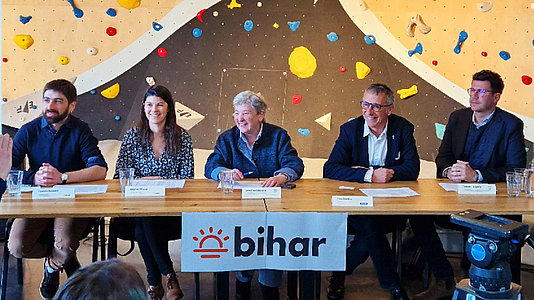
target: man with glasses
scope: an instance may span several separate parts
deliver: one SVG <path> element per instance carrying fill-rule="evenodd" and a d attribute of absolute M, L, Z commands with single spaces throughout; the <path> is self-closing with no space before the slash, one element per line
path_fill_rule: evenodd
<path fill-rule="evenodd" d="M 14 166 L 20 166 L 26 155 L 29 160 L 29 170 L 25 171 L 23 183 L 44 186 L 52 186 L 60 184 L 100 180 L 106 177 L 107 165 L 98 147 L 98 141 L 93 135 L 88 125 L 72 114 L 76 106 L 77 92 L 73 84 L 65 79 L 58 79 L 47 83 L 44 88 L 43 97 L 43 115 L 23 125 L 16 134 L 13 142 L 12 161 Z M 40 293 L 43 299 L 52 299 L 59 288 L 59 272 L 64 269 L 69 277 L 80 267 L 76 254 L 80 238 L 94 221 L 88 218 L 17 218 L 13 224 L 8 244 L 10 252 L 16 257 L 35 258 L 44 258 L 44 275 L 40 288 Z"/>
<path fill-rule="evenodd" d="M 365 91 L 361 102 L 362 116 L 343 124 L 340 129 L 340 133 L 328 160 L 324 165 L 323 176 L 332 179 L 357 182 L 372 182 L 385 183 L 395 180 L 416 180 L 419 174 L 420 162 L 413 134 L 414 126 L 407 120 L 392 113 L 394 108 L 394 98 L 392 90 L 384 84 L 372 84 Z M 327 299 L 343 299 L 344 293 L 344 280 L 346 274 L 351 274 L 357 266 L 364 262 L 370 256 L 374 264 L 381 287 L 391 291 L 393 299 L 409 299 L 406 293 L 401 287 L 400 277 L 396 274 L 393 254 L 385 234 L 399 228 L 403 228 L 406 223 L 406 217 L 388 216 L 371 216 L 360 215 L 348 217 L 348 224 L 355 232 L 355 237 L 347 250 L 347 271 L 334 272 L 327 291 Z"/>

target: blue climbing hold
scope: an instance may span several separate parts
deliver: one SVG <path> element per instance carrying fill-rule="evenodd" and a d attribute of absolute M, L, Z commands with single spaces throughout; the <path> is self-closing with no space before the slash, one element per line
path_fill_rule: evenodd
<path fill-rule="evenodd" d="M 410 50 L 408 51 L 408 55 L 411 57 L 412 56 L 416 53 L 417 53 L 421 55 L 423 51 L 423 47 L 421 43 L 417 43 L 417 44 L 414 50 Z"/>
<path fill-rule="evenodd" d="M 329 39 L 332 43 L 333 42 L 337 41 L 339 37 L 338 36 L 335 32 L 330 32 L 332 33 L 327 34 L 328 41 Z"/>
<path fill-rule="evenodd" d="M 37 109 L 37 107 L 38 106 L 34 105 L 30 108 L 35 109 Z"/>
<path fill-rule="evenodd" d="M 117 121 L 118 121 L 122 118 L 118 115 L 117 115 L 113 118 Z"/>
<path fill-rule="evenodd" d="M 252 20 L 246 20 L 244 23 L 243 28 L 244 26 L 244 30 L 249 31 L 253 30 L 254 24 Z"/>
<path fill-rule="evenodd" d="M 7 98 L 2 98 L 3 103 L 4 102 L 7 102 Z"/>
<path fill-rule="evenodd" d="M 300 21 L 293 21 L 291 22 L 287 22 L 287 23 L 289 27 L 292 31 L 296 31 L 300 25 Z"/>
<path fill-rule="evenodd" d="M 376 38 L 372 35 L 365 35 L 364 38 L 365 43 L 369 45 L 375 44 L 376 40 Z"/>
<path fill-rule="evenodd" d="M 311 130 L 301 128 L 297 130 L 299 131 L 298 132 L 304 136 L 305 136 L 309 135 L 310 131 Z"/>
<path fill-rule="evenodd" d="M 153 21 L 152 26 L 155 31 L 160 31 L 163 27 L 162 25 L 156 22 L 154 22 Z"/>
<path fill-rule="evenodd" d="M 459 38 L 457 44 L 454 49 L 454 53 L 459 54 L 461 51 L 461 47 L 463 43 L 468 37 L 468 36 L 467 32 L 463 31 L 462 30 L 459 34 Z"/>
<path fill-rule="evenodd" d="M 194 28 L 192 33 L 195 38 L 197 38 L 201 36 L 202 34 L 202 30 L 198 28 Z"/>
<path fill-rule="evenodd" d="M 84 14 L 83 10 L 82 10 L 75 6 L 75 3 L 74 5 L 73 0 L 67 0 L 68 3 L 72 6 L 74 14 L 76 18 L 82 18 Z"/>
<path fill-rule="evenodd" d="M 112 17 L 115 17 L 117 14 L 116 10 L 112 8 L 109 8 L 106 12 L 106 14 Z"/>
<path fill-rule="evenodd" d="M 508 52 L 504 51 L 500 51 L 499 54 L 499 55 L 502 59 L 506 61 L 507 60 L 511 58 L 510 54 Z"/>
<path fill-rule="evenodd" d="M 90 91 L 90 94 L 94 95 L 95 93 L 96 95 L 96 89 L 95 91 L 94 89 Z"/>
<path fill-rule="evenodd" d="M 29 22 L 32 18 L 32 16 L 24 17 L 21 14 L 20 18 L 20 22 L 23 24 L 25 24 Z"/>

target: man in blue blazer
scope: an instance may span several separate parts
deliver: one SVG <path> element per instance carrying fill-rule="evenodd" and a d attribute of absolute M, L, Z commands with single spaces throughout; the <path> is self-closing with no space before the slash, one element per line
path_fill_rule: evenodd
<path fill-rule="evenodd" d="M 9 173 L 11 167 L 12 153 L 12 144 L 13 142 L 10 136 L 6 132 L 6 134 L 0 136 L 0 201 L 2 196 L 6 189 L 6 184 L 5 180 L 6 180 Z"/>
<path fill-rule="evenodd" d="M 383 84 L 372 84 L 365 90 L 363 99 L 360 103 L 362 110 L 362 116 L 343 124 L 340 129 L 340 134 L 328 160 L 324 165 L 323 174 L 325 178 L 348 181 L 385 183 L 394 180 L 416 180 L 419 174 L 420 163 L 413 135 L 414 127 L 409 121 L 392 113 L 394 106 L 394 98 L 392 90 Z M 393 299 L 408 299 L 406 292 L 402 289 L 400 279 L 395 270 L 394 258 L 385 234 L 406 225 L 406 218 L 394 216 L 349 216 L 348 222 L 350 227 L 356 232 L 356 236 L 347 250 L 347 266 L 346 271 L 334 272 L 327 293 L 328 299 L 342 299 L 344 295 L 344 280 L 346 274 L 351 274 L 353 270 L 370 256 L 373 261 L 381 287 L 391 291 Z"/>

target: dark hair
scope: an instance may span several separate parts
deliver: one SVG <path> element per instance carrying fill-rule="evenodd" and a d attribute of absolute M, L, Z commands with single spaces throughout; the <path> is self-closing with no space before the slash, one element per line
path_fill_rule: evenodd
<path fill-rule="evenodd" d="M 143 142 L 150 142 L 150 136 L 153 134 L 149 126 L 149 122 L 145 114 L 144 108 L 144 104 L 148 96 L 154 96 L 159 97 L 167 103 L 168 107 L 168 111 L 166 117 L 164 129 L 164 136 L 166 144 L 165 149 L 172 153 L 176 153 L 180 150 L 181 140 L 181 134 L 184 129 L 176 124 L 176 119 L 175 104 L 170 91 L 166 87 L 159 85 L 154 85 L 147 90 L 144 97 L 143 104 L 140 111 L 140 119 L 137 124 L 137 126 L 141 131 L 142 135 L 141 137 Z"/>
<path fill-rule="evenodd" d="M 134 267 L 117 259 L 110 259 L 112 260 L 99 261 L 79 269 L 70 277 L 67 280 L 57 293 L 54 300 L 76 300 L 80 299 L 91 300 L 120 300 L 124 299 L 141 300 L 146 300 L 147 296 L 143 281 Z"/>
<path fill-rule="evenodd" d="M 490 83 L 491 88 L 494 93 L 502 93 L 502 92 L 504 88 L 504 83 L 500 75 L 490 70 L 482 70 L 472 75 L 472 80 L 483 81 L 489 81 Z"/>
<path fill-rule="evenodd" d="M 376 83 L 370 85 L 366 88 L 365 92 L 372 92 L 376 95 L 383 93 L 386 95 L 387 100 L 387 104 L 390 105 L 394 104 L 394 96 L 392 90 L 387 86 L 384 84 Z"/>
<path fill-rule="evenodd" d="M 43 95 L 48 90 L 52 90 L 60 92 L 67 98 L 69 104 L 77 100 L 77 91 L 75 87 L 70 81 L 63 79 L 57 79 L 52 81 L 51 81 L 46 84 L 43 91 Z"/>

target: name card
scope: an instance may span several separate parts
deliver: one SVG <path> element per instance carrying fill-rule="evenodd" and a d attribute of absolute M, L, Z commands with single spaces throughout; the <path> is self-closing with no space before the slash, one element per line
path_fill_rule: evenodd
<path fill-rule="evenodd" d="M 254 199 L 271 198 L 280 199 L 281 197 L 281 187 L 260 187 L 262 188 L 254 187 L 256 188 L 250 187 L 245 187 L 243 188 L 242 189 L 242 199 Z"/>
<path fill-rule="evenodd" d="M 165 195 L 165 186 L 127 186 L 125 190 L 125 192 L 124 196 L 127 197 L 150 197 L 148 196 L 164 197 Z"/>
<path fill-rule="evenodd" d="M 342 206 L 363 207 L 372 207 L 373 205 L 373 198 L 368 196 L 332 196 L 332 206 Z"/>
<path fill-rule="evenodd" d="M 37 189 L 32 192 L 32 199 L 74 199 L 75 197 L 75 189 L 73 188 L 45 188 L 41 189 Z"/>
<path fill-rule="evenodd" d="M 489 195 L 495 195 L 496 193 L 496 185 L 494 184 L 461 184 L 459 185 L 458 186 L 458 194 L 470 194 Z"/>

